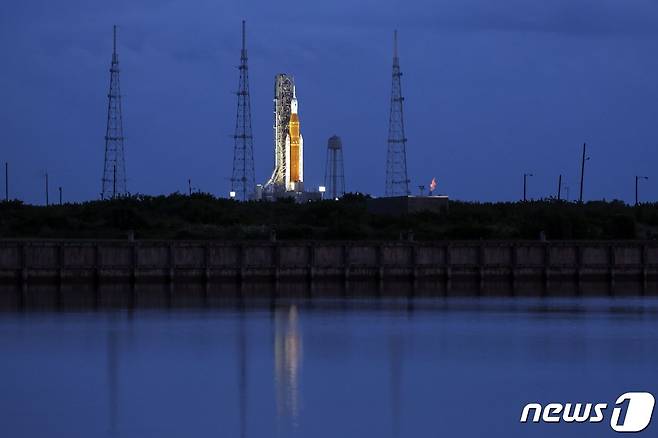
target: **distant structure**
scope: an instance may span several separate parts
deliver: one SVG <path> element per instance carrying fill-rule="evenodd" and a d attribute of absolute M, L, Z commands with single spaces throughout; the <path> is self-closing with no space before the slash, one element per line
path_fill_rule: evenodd
<path fill-rule="evenodd" d="M 409 180 L 407 174 L 406 149 L 406 141 L 403 116 L 403 99 L 401 85 L 401 78 L 402 74 L 400 70 L 397 42 L 397 31 L 394 31 L 394 48 L 392 74 L 392 87 L 390 107 L 386 172 L 386 177 L 385 196 L 405 196 L 410 194 L 409 189 Z"/>
<path fill-rule="evenodd" d="M 324 185 L 325 183 L 326 191 L 331 198 L 332 199 L 337 199 L 345 194 L 344 172 L 342 142 L 341 138 L 335 135 L 329 138 L 328 142 L 326 163 Z"/>
<path fill-rule="evenodd" d="M 237 93 L 237 110 L 236 123 L 234 137 L 234 147 L 233 168 L 231 182 L 231 192 L 235 193 L 237 198 L 243 201 L 250 199 L 253 195 L 255 190 L 255 178 L 253 144 L 250 104 L 246 42 L 245 27 L 245 22 L 243 19 L 242 24 L 242 45 L 239 72 L 240 70 L 239 85 Z"/>
<path fill-rule="evenodd" d="M 107 125 L 105 139 L 104 172 L 103 172 L 101 196 L 102 199 L 112 199 L 118 197 L 127 195 L 126 172 L 124 150 L 124 142 L 122 122 L 122 112 L 120 86 L 119 71 L 119 62 L 116 47 L 116 25 L 113 28 L 113 51 L 110 72 L 110 85 L 108 95 L 108 102 Z"/>
<path fill-rule="evenodd" d="M 285 74 L 279 74 L 275 77 L 274 100 L 274 140 L 275 166 L 271 177 L 265 186 L 268 191 L 277 193 L 286 192 L 303 192 L 303 138 L 301 134 L 298 106 L 294 81 L 291 77 Z"/>

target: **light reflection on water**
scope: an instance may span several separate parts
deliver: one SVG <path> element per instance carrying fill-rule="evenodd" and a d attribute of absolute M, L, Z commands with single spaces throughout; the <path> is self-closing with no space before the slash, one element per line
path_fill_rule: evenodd
<path fill-rule="evenodd" d="M 568 428 L 517 424 L 520 408 L 529 401 L 612 401 L 628 390 L 658 391 L 654 368 L 658 362 L 658 301 L 647 299 L 550 300 L 444 299 L 440 300 L 374 300 L 280 301 L 260 307 L 236 306 L 211 310 L 0 314 L 0 418 L 4 436 L 88 437 L 93 436 L 136 437 L 218 436 L 403 437 L 450 435 L 461 436 L 614 436 L 605 424 Z"/>
<path fill-rule="evenodd" d="M 276 397 L 277 417 L 284 420 L 289 419 L 293 427 L 297 427 L 300 405 L 300 375 L 302 363 L 302 347 L 303 343 L 299 327 L 298 312 L 296 305 L 291 305 L 290 307 L 277 309 L 275 313 L 274 360 L 274 371 L 276 391 Z"/>

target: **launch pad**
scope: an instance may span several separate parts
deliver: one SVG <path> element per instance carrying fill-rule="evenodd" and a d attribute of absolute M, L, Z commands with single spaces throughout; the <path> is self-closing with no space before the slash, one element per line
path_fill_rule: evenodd
<path fill-rule="evenodd" d="M 318 201 L 323 199 L 322 197 L 323 193 L 319 191 L 310 191 L 278 190 L 268 189 L 262 185 L 258 184 L 256 187 L 255 195 L 254 196 L 255 200 L 260 200 L 275 201 L 281 199 L 292 199 L 298 203 L 302 203 L 310 201 Z"/>

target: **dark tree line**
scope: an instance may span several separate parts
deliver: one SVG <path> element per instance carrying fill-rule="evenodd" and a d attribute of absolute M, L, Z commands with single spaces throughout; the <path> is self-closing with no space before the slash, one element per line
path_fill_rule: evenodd
<path fill-rule="evenodd" d="M 59 205 L 49 207 L 26 205 L 18 201 L 0 203 L 0 238 L 125 238 L 131 230 L 137 239 L 268 239 L 274 231 L 277 239 L 340 239 L 359 240 L 398 239 L 412 231 L 415 240 L 472 239 L 538 239 L 542 232 L 549 239 L 654 239 L 658 237 L 658 204 L 643 204 L 634 208 L 620 201 L 598 201 L 581 204 L 545 200 L 529 202 L 478 203 L 451 201 L 448 212 L 440 214 L 427 212 L 399 217 L 377 216 L 367 212 L 367 196 L 352 193 L 337 201 L 325 201 L 296 204 L 291 201 L 241 203 L 204 194 L 183 195 L 174 194 L 167 196 L 134 196 L 115 200 Z"/>

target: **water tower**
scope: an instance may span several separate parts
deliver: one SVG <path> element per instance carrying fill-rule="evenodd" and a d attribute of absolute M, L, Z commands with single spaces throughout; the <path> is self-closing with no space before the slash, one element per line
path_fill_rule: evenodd
<path fill-rule="evenodd" d="M 341 138 L 335 135 L 329 138 L 328 143 L 325 176 L 325 181 L 326 191 L 332 199 L 337 199 L 345 194 L 344 172 L 342 143 Z"/>

